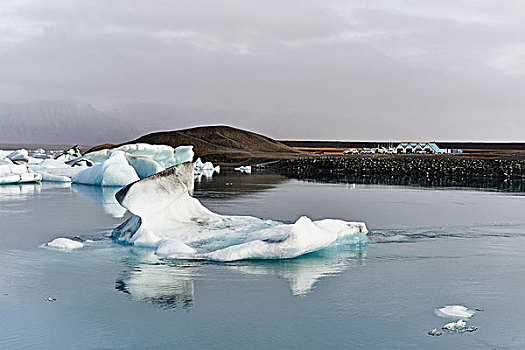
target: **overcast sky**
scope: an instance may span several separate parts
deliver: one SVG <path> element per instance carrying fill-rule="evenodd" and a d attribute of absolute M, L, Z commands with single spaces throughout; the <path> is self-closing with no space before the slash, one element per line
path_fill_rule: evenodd
<path fill-rule="evenodd" d="M 508 0 L 399 1 L 263 0 L 156 1 L 66 0 L 47 1 L 3 0 L 0 9 L 0 102 L 23 102 L 37 100 L 72 99 L 89 103 L 104 111 L 135 102 L 146 102 L 202 110 L 206 122 L 216 124 L 238 121 L 239 126 L 282 138 L 292 138 L 363 140 L 369 139 L 466 140 L 525 140 L 525 2 Z M 225 121 L 225 111 L 233 116 Z"/>

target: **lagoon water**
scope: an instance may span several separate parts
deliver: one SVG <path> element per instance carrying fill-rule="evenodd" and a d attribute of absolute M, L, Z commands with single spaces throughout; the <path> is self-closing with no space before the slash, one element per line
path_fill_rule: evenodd
<path fill-rule="evenodd" d="M 523 193 L 471 188 L 442 188 L 302 182 L 267 173 L 244 174 L 227 172 L 197 183 L 194 195 L 213 211 L 225 214 L 249 215 L 290 222 L 305 214 L 313 219 L 336 218 L 366 222 L 372 242 L 365 246 L 336 246 L 291 260 L 225 262 L 157 260 L 150 250 L 116 244 L 106 236 L 125 219 L 125 213 L 113 198 L 116 189 L 51 184 L 0 186 L 0 349 L 246 349 L 452 349 L 525 349 L 525 299 L 525 197 Z M 452 321 L 435 316 L 434 308 L 456 304 L 480 310 L 467 323 L 478 328 L 476 332 L 432 337 L 426 332 Z M 88 242 L 85 248 L 68 252 L 39 247 L 55 237 L 77 237 Z"/>

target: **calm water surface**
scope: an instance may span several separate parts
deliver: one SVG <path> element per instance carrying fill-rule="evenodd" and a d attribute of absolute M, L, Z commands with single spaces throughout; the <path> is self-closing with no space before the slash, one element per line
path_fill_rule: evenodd
<path fill-rule="evenodd" d="M 194 195 L 212 210 L 224 214 L 241 214 L 292 222 L 302 215 L 317 219 L 328 217 L 367 222 L 372 243 L 361 247 L 334 247 L 288 261 L 246 261 L 231 263 L 157 260 L 149 250 L 115 244 L 106 236 L 111 230 L 125 219 L 125 212 L 113 199 L 115 189 L 49 184 L 0 187 L 0 349 L 162 349 L 166 348 L 199 349 L 286 349 L 525 349 L 525 214 L 524 194 L 490 191 L 392 186 L 312 183 L 286 179 L 277 175 L 258 173 L 250 175 L 226 173 L 198 183 Z M 457 304 L 480 309 L 467 324 L 478 327 L 477 332 L 430 337 L 426 332 L 449 322 L 434 315 L 435 307 Z M 60 236 L 93 240 L 86 248 L 70 252 L 39 248 L 42 244 Z"/>

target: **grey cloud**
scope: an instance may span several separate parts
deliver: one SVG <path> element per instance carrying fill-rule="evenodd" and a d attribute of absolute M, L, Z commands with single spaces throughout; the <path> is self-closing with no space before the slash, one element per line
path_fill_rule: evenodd
<path fill-rule="evenodd" d="M 522 38 L 525 31 L 525 4 L 519 1 L 496 2 L 492 1 L 297 1 L 121 1 L 8 1 L 0 12 L 0 42 L 0 95 L 5 102 L 45 99 L 72 99 L 84 101 L 106 110 L 120 109 L 129 103 L 144 102 L 163 106 L 162 119 L 171 109 L 176 121 L 181 109 L 192 109 L 195 123 L 231 123 L 276 137 L 332 139 L 419 139 L 524 140 L 519 130 L 525 127 L 523 90 L 525 86 L 525 44 Z"/>

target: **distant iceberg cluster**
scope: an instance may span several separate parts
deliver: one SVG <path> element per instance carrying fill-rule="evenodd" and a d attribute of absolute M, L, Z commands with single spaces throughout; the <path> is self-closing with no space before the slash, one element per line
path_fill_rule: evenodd
<path fill-rule="evenodd" d="M 165 145 L 152 145 L 139 143 L 125 145 L 112 149 L 106 149 L 82 155 L 79 146 L 75 146 L 66 151 L 62 151 L 58 154 L 53 153 L 47 154 L 45 150 L 41 149 L 33 151 L 31 156 L 26 149 L 11 151 L 0 151 L 0 184 L 13 184 L 44 181 L 49 182 L 69 182 L 97 186 L 114 186 L 121 187 L 138 180 L 152 175 L 177 164 L 193 160 L 193 146 L 180 146 L 176 148 Z M 212 172 L 219 170 L 210 163 Z M 209 165 L 205 162 L 203 170 L 208 169 Z"/>
<path fill-rule="evenodd" d="M 129 185 L 117 192 L 116 197 L 119 203 L 133 214 L 130 218 L 114 230 L 112 235 L 118 242 L 154 248 L 157 255 L 172 259 L 204 259 L 220 261 L 231 261 L 249 259 L 286 259 L 301 256 L 337 244 L 363 244 L 368 242 L 366 225 L 364 223 L 330 219 L 314 221 L 306 217 L 299 218 L 295 223 L 289 224 L 247 216 L 225 216 L 214 213 L 206 208 L 196 199 L 189 195 L 194 183 L 193 174 L 194 164 L 186 162 Z"/>

